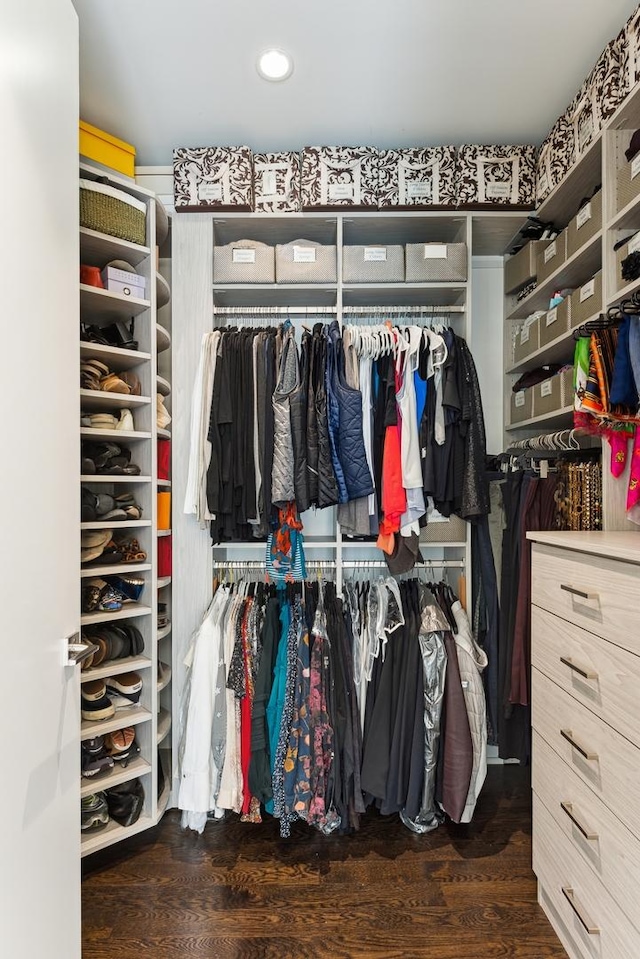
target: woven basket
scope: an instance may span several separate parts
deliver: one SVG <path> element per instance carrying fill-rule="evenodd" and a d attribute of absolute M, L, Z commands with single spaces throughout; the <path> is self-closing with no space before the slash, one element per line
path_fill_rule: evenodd
<path fill-rule="evenodd" d="M 376 282 L 405 282 L 405 264 L 404 249 L 401 245 L 383 246 L 360 246 L 350 245 L 343 247 L 343 281 L 353 283 Z"/>
<path fill-rule="evenodd" d="M 406 244 L 406 282 L 441 281 L 459 281 L 463 282 L 467 280 L 467 248 L 465 243 L 436 244 L 432 243 Z"/>
<path fill-rule="evenodd" d="M 112 187 L 91 181 L 80 180 L 80 226 L 89 229 L 140 245 L 146 245 L 146 203 Z"/>
<path fill-rule="evenodd" d="M 455 515 L 451 515 L 446 522 L 429 522 L 420 532 L 420 543 L 440 543 L 465 542 L 467 534 L 467 526 L 466 521 Z"/>
<path fill-rule="evenodd" d="M 214 247 L 213 276 L 215 283 L 263 283 L 270 284 L 275 282 L 274 248 L 259 241 L 251 240 L 240 240 L 229 244 Z"/>
<path fill-rule="evenodd" d="M 320 244 L 309 240 L 299 239 L 289 243 L 276 245 L 275 257 L 276 261 L 276 279 L 278 283 L 334 283 L 337 279 L 337 246 Z"/>

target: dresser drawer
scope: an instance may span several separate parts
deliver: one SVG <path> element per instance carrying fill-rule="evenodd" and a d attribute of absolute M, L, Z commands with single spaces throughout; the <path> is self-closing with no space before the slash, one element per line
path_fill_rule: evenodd
<path fill-rule="evenodd" d="M 581 858 L 539 798 L 534 793 L 533 802 L 533 869 L 546 896 L 579 955 L 595 959 L 637 959 L 640 954 L 640 935 L 589 867 Z"/>
<path fill-rule="evenodd" d="M 532 606 L 532 664 L 640 748 L 640 701 L 639 696 L 640 658 L 617 646 L 538 607 Z"/>
<path fill-rule="evenodd" d="M 612 813 L 537 733 L 533 735 L 533 790 L 546 807 L 573 848 L 599 878 L 634 926 L 640 926 L 640 904 L 638 900 L 640 885 L 640 842 Z"/>
<path fill-rule="evenodd" d="M 640 814 L 638 804 L 640 793 L 640 751 L 627 740 L 566 693 L 534 667 L 532 681 L 532 726 L 624 824 L 635 836 L 640 837 Z"/>
<path fill-rule="evenodd" d="M 532 603 L 640 655 L 640 632 L 637 628 L 638 610 L 638 597 L 640 590 L 640 567 L 633 564 L 535 543 L 532 548 Z"/>

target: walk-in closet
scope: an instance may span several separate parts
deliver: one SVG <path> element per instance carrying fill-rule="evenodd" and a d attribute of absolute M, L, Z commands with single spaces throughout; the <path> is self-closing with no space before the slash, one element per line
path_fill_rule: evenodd
<path fill-rule="evenodd" d="M 0 929 L 11 957 L 63 959 L 480 959 L 639 959 L 640 949 L 638 640 L 640 553 L 640 8 L 635 0 L 522 0 L 326 3 L 319 10 L 278 0 L 244 3 L 6 0 L 0 13 L 5 201 L 2 233 L 5 409 L 3 596 L 5 615 L 5 785 Z"/>

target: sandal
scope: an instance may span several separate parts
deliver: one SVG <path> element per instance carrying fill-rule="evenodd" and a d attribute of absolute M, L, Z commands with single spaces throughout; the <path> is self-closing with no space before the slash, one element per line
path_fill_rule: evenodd
<path fill-rule="evenodd" d="M 117 547 L 123 555 L 124 561 L 128 563 L 137 562 L 143 562 L 147 559 L 147 555 L 145 551 L 141 549 L 140 545 L 137 539 L 133 539 L 129 541 L 121 541 L 117 543 Z"/>
<path fill-rule="evenodd" d="M 118 375 L 114 373 L 109 373 L 107 369 L 107 375 L 104 375 L 100 381 L 99 385 L 99 389 L 106 392 L 112 392 L 126 394 L 130 394 L 131 390 L 128 384 Z"/>

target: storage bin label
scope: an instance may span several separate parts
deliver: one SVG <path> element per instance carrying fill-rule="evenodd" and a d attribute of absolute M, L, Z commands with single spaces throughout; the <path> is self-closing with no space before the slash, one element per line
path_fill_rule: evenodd
<path fill-rule="evenodd" d="M 432 195 L 432 185 L 431 181 L 408 181 L 406 185 L 406 194 L 409 199 L 423 199 L 421 198 L 431 199 Z"/>
<path fill-rule="evenodd" d="M 634 179 L 640 172 L 640 153 L 634 157 L 631 163 L 631 179 Z"/>
<path fill-rule="evenodd" d="M 239 264 L 255 264 L 256 260 L 256 251 L 252 249 L 233 248 L 232 253 L 232 262 Z"/>
<path fill-rule="evenodd" d="M 592 279 L 580 289 L 580 303 L 584 302 L 595 294 L 595 279 Z"/>
<path fill-rule="evenodd" d="M 542 382 L 540 390 L 541 394 L 541 397 L 546 397 L 552 394 L 553 386 L 553 382 L 551 378 Z"/>
<path fill-rule="evenodd" d="M 354 199 L 354 185 L 346 183 L 335 183 L 333 184 L 329 184 L 328 191 L 328 195 L 330 200 Z"/>
<path fill-rule="evenodd" d="M 520 391 L 515 394 L 515 405 L 517 409 L 525 405 L 526 395 L 525 391 Z"/>
<path fill-rule="evenodd" d="M 387 251 L 386 247 L 364 247 L 364 262 L 379 262 L 387 260 Z"/>
<path fill-rule="evenodd" d="M 546 317 L 546 326 L 552 325 L 557 319 L 557 311 L 558 313 L 557 307 L 547 312 Z"/>
<path fill-rule="evenodd" d="M 522 328 L 520 334 L 520 343 L 523 344 L 527 343 L 530 339 L 530 325 L 526 324 Z"/>
<path fill-rule="evenodd" d="M 316 263 L 316 249 L 313 247 L 294 246 L 293 251 L 293 263 Z"/>
<path fill-rule="evenodd" d="M 511 183 L 505 182 L 492 182 L 485 185 L 485 195 L 487 199 L 510 198 L 512 191 L 512 187 Z"/>
<path fill-rule="evenodd" d="M 633 236 L 628 243 L 627 250 L 628 254 L 640 251 L 640 232 Z"/>
<path fill-rule="evenodd" d="M 447 244 L 436 244 L 432 243 L 424 245 L 424 259 L 447 259 Z"/>
<path fill-rule="evenodd" d="M 578 230 L 592 217 L 592 213 L 591 202 L 589 202 L 579 211 L 576 217 L 576 227 Z"/>
<path fill-rule="evenodd" d="M 271 169 L 267 169 L 262 172 L 262 191 L 263 197 L 269 197 L 277 195 L 277 175 L 275 170 Z"/>
<path fill-rule="evenodd" d="M 547 264 L 557 253 L 557 244 L 555 240 L 544 250 L 544 263 Z"/>
<path fill-rule="evenodd" d="M 208 182 L 203 182 L 199 184 L 198 191 L 200 199 L 210 201 L 220 201 L 223 199 L 222 186 L 221 182 L 210 183 Z"/>

